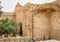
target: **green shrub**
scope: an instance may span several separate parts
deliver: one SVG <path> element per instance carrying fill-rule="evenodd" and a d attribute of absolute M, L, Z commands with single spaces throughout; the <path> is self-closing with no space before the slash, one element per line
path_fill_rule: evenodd
<path fill-rule="evenodd" d="M 15 24 L 14 21 L 6 19 L 7 20 L 2 20 L 2 27 L 0 28 L 1 34 L 5 34 L 16 33 L 16 28 L 14 24 Z"/>

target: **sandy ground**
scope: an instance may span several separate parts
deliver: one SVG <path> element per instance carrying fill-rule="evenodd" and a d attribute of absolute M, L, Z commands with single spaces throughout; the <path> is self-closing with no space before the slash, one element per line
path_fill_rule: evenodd
<path fill-rule="evenodd" d="M 38 42 L 60 42 L 60 41 L 56 40 L 48 40 L 44 41 L 35 41 Z"/>

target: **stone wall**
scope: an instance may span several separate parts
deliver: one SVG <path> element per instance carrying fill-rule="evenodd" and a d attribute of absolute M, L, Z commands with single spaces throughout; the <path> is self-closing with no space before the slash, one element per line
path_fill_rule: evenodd
<path fill-rule="evenodd" d="M 39 14 L 37 13 L 38 14 L 34 16 L 34 25 L 33 23 L 34 29 L 34 34 L 35 38 L 43 39 L 45 36 L 45 39 L 48 39 L 49 33 L 50 32 L 49 25 L 49 19 L 48 14 L 40 13 Z"/>
<path fill-rule="evenodd" d="M 9 12 L 3 12 L 0 17 L 0 20 L 8 18 L 10 20 L 14 20 L 15 22 L 15 15 L 12 11 L 11 13 Z"/>
<path fill-rule="evenodd" d="M 51 34 L 53 39 L 60 39 L 60 13 L 58 12 L 54 13 L 51 15 L 51 27 L 52 31 Z"/>
<path fill-rule="evenodd" d="M 25 5 L 22 10 L 23 12 L 23 36 L 28 36 L 41 39 L 44 39 L 45 36 L 45 39 L 49 39 L 49 37 L 50 37 L 54 39 L 60 39 L 60 34 L 59 31 L 60 33 L 59 27 L 60 29 L 59 23 L 60 25 L 59 15 L 60 17 L 60 8 L 58 7 L 60 7 L 57 3 L 53 3 L 41 4 L 42 5 L 38 4 L 33 4 L 29 3 Z"/>

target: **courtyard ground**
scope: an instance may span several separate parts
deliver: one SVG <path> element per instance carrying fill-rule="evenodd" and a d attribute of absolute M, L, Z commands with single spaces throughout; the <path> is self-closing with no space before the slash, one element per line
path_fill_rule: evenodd
<path fill-rule="evenodd" d="M 35 41 L 38 42 L 60 42 L 60 41 L 56 40 L 48 40 L 44 41 Z"/>

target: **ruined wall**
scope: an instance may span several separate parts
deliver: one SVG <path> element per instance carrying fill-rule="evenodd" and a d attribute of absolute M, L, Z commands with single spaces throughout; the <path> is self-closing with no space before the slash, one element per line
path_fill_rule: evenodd
<path fill-rule="evenodd" d="M 33 37 L 39 39 L 44 39 L 44 36 L 46 40 L 47 39 L 50 37 L 53 39 L 60 39 L 60 7 L 59 9 L 60 6 L 58 4 L 54 3 L 49 3 L 47 4 L 35 5 L 36 4 L 32 5 L 34 4 L 28 4 L 24 7 L 23 12 L 23 36 L 28 36 Z M 35 7 L 34 8 L 34 6 L 35 6 Z"/>
<path fill-rule="evenodd" d="M 53 3 L 58 3 L 56 4 L 60 5 L 60 0 L 57 0 Z"/>
<path fill-rule="evenodd" d="M 23 12 L 21 11 L 19 11 L 15 13 L 16 17 L 16 22 L 17 24 L 22 23 L 23 19 Z"/>
<path fill-rule="evenodd" d="M 23 25 L 23 35 L 26 36 L 31 36 L 30 32 L 31 34 L 32 32 L 32 19 L 31 15 L 27 15 L 30 13 L 26 13 L 26 16 L 25 13 L 23 18 L 24 18 L 23 22 L 24 20 Z"/>
<path fill-rule="evenodd" d="M 8 18 L 10 20 L 15 20 L 15 15 L 12 11 L 12 13 L 8 12 L 3 12 L 0 17 L 0 20 Z"/>
<path fill-rule="evenodd" d="M 53 39 L 60 39 L 60 13 L 58 12 L 51 14 L 51 18 L 50 16 L 51 20 L 51 28 L 52 30 L 51 35 Z"/>
<path fill-rule="evenodd" d="M 23 36 L 27 36 L 32 37 L 33 33 L 32 35 L 33 28 L 32 30 L 32 26 L 33 20 L 32 22 L 33 19 L 32 14 L 33 16 L 33 11 L 34 7 L 35 7 L 37 6 L 30 3 L 28 3 L 24 6 L 23 11 Z"/>
<path fill-rule="evenodd" d="M 37 13 L 38 14 L 34 16 L 34 34 L 35 38 L 40 39 L 42 40 L 45 36 L 45 39 L 48 39 L 50 30 L 49 29 L 49 19 L 48 15 L 50 14 L 40 13 L 39 14 Z"/>

